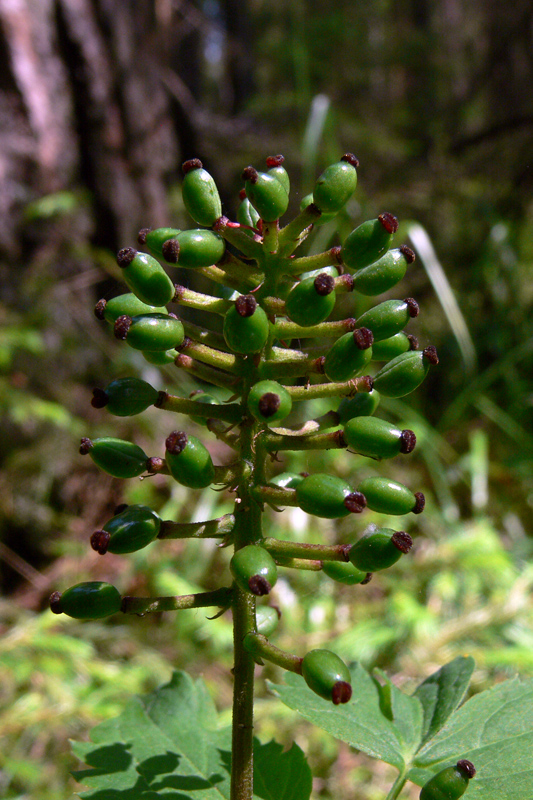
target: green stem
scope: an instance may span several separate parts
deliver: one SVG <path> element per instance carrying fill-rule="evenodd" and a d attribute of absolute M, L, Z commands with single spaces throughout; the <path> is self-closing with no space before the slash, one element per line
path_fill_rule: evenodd
<path fill-rule="evenodd" d="M 290 321 L 282 320 L 275 321 L 274 330 L 276 338 L 282 340 L 298 338 L 298 339 L 326 337 L 337 338 L 345 333 L 354 331 L 357 326 L 355 318 L 349 318 L 344 320 L 320 323 L 314 326 L 304 327 Z"/>
<path fill-rule="evenodd" d="M 386 800 L 397 800 L 397 799 L 407 780 L 407 770 L 405 767 L 399 774 L 389 792 L 387 796 Z"/>
<path fill-rule="evenodd" d="M 294 259 L 289 264 L 287 270 L 288 274 L 295 275 L 305 272 L 317 269 L 321 269 L 327 266 L 336 265 L 342 263 L 340 259 L 340 248 L 334 247 L 327 251 L 314 255 Z"/>
<path fill-rule="evenodd" d="M 314 399 L 332 397 L 336 398 L 341 397 L 352 396 L 359 392 L 370 392 L 372 389 L 372 379 L 368 376 L 361 376 L 350 381 L 342 382 L 301 386 L 285 386 L 293 401 Z"/>
<path fill-rule="evenodd" d="M 231 308 L 232 304 L 230 301 L 222 298 L 216 298 L 202 293 L 196 292 L 181 285 L 175 284 L 176 294 L 173 301 L 186 307 L 193 308 L 223 315 Z"/>
<path fill-rule="evenodd" d="M 168 520 L 161 523 L 160 530 L 158 536 L 159 539 L 207 538 L 213 538 L 224 537 L 233 530 L 235 519 L 233 514 L 227 514 L 219 518 L 207 521 L 192 523 L 178 523 Z"/>
<path fill-rule="evenodd" d="M 230 607 L 233 595 L 232 588 L 222 588 L 213 591 L 189 595 L 149 598 L 123 596 L 121 608 L 123 613 L 132 614 L 142 614 L 165 611 L 216 606 L 223 608 Z"/>
<path fill-rule="evenodd" d="M 275 558 L 282 557 L 302 559 L 335 561 L 348 562 L 348 555 L 351 545 L 326 545 L 299 543 L 283 540 L 279 540 L 273 537 L 266 537 L 261 545 Z"/>
<path fill-rule="evenodd" d="M 191 356 L 204 363 L 217 368 L 223 370 L 237 374 L 241 371 L 242 361 L 234 354 L 212 348 L 204 344 L 199 343 L 187 337 L 179 347 L 179 351 Z"/>
<path fill-rule="evenodd" d="M 187 320 L 181 319 L 185 334 L 196 341 L 208 345 L 217 349 L 223 349 L 227 346 L 222 334 L 211 331 L 206 329 L 205 326 L 199 326 Z"/>
<path fill-rule="evenodd" d="M 176 366 L 189 372 L 196 377 L 219 387 L 234 391 L 241 380 L 234 375 L 209 366 L 185 354 L 179 354 L 174 362 Z"/>
<path fill-rule="evenodd" d="M 238 249 L 246 256 L 255 260 L 260 260 L 263 255 L 263 248 L 261 243 L 256 241 L 242 230 L 240 229 L 240 225 L 233 223 L 226 217 L 220 217 L 213 226 L 213 230 L 223 237 L 227 241 Z"/>
<path fill-rule="evenodd" d="M 311 204 L 289 223 L 280 231 L 279 238 L 280 251 L 285 256 L 290 255 L 304 240 L 308 234 L 310 226 L 320 218 L 321 213 L 317 206 Z"/>
<path fill-rule="evenodd" d="M 263 444 L 267 452 L 275 452 L 287 450 L 292 451 L 315 450 L 342 449 L 346 448 L 347 444 L 344 438 L 342 430 L 335 430 L 337 431 L 326 433 L 312 433 L 305 435 L 286 435 L 269 432 L 263 433 Z"/>
<path fill-rule="evenodd" d="M 265 636 L 254 632 L 247 635 L 245 646 L 255 658 L 267 660 L 286 670 L 301 674 L 302 670 L 302 658 L 286 652 L 271 644 Z"/>
<path fill-rule="evenodd" d="M 235 403 L 215 405 L 203 403 L 196 401 L 171 395 L 165 392 L 161 392 L 159 397 L 155 404 L 157 408 L 190 415 L 202 417 L 206 419 L 212 418 L 229 422 L 238 422 L 241 418 L 242 413 L 239 405 Z"/>

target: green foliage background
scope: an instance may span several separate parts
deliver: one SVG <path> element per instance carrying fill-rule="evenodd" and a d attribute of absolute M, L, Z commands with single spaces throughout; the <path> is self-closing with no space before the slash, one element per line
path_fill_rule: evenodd
<path fill-rule="evenodd" d="M 188 3 L 199 15 L 200 65 L 198 105 L 234 127 L 233 146 L 212 134 L 202 138 L 205 152 L 195 153 L 210 163 L 232 214 L 243 166 L 282 151 L 293 182 L 293 211 L 322 168 L 349 149 L 360 157 L 359 188 L 339 226 L 323 226 L 312 246 L 316 251 L 336 243 L 359 222 L 389 209 L 402 223 L 397 239 L 418 243 L 418 261 L 397 290 L 418 299 L 422 310 L 415 329 L 423 344 L 436 344 L 442 364 L 408 403 L 388 401 L 382 410 L 415 430 L 420 441 L 414 456 L 379 469 L 426 493 L 428 509 L 412 528 L 417 543 L 413 555 L 365 587 L 342 587 L 312 573 L 298 573 L 278 582 L 277 598 L 284 614 L 277 644 L 296 653 L 327 644 L 346 660 L 386 669 L 402 687 L 410 687 L 459 653 L 475 656 L 474 693 L 517 673 L 533 674 L 531 511 L 533 492 L 531 267 L 533 259 L 530 146 L 531 136 L 531 60 L 526 56 L 527 3 L 499 9 L 493 4 L 370 2 L 243 3 L 254 33 L 249 45 L 254 87 L 237 116 L 225 110 L 228 39 L 220 22 L 223 3 Z M 82 624 L 44 611 L 49 592 L 88 578 L 109 580 L 128 593 L 175 594 L 217 587 L 226 575 L 228 555 L 207 542 L 155 544 L 134 556 L 100 558 L 88 548 L 88 537 L 120 502 L 147 502 L 168 518 L 201 520 L 230 511 L 230 499 L 214 492 L 190 492 L 161 478 L 124 484 L 99 473 L 76 454 L 80 435 L 131 436 L 151 454 L 159 453 L 172 421 L 154 409 L 135 419 L 118 420 L 90 407 L 90 389 L 132 373 L 163 389 L 177 385 L 175 374 L 147 365 L 139 354 L 116 344 L 91 315 L 94 302 L 120 279 L 111 248 L 96 243 L 94 196 L 81 179 L 58 192 L 24 202 L 18 257 L 3 254 L 0 312 L 0 580 L 0 793 L 10 800 L 62 800 L 74 792 L 68 738 L 82 738 L 95 723 L 115 716 L 132 693 L 149 691 L 168 679 L 173 667 L 202 673 L 223 716 L 231 700 L 231 624 L 227 616 L 210 623 L 201 611 Z M 356 783 L 364 800 L 381 798 L 392 774 L 299 720 L 267 692 L 264 681 L 281 675 L 267 666 L 258 679 L 257 730 L 261 740 L 296 741 L 311 758 L 316 798 L 351 798 Z M 272 534 L 325 543 L 351 540 L 350 522 L 317 520 L 291 508 L 271 518 Z M 348 453 L 288 457 L 286 468 L 328 471 L 346 477 L 365 467 L 363 459 Z M 168 200 L 177 228 L 190 225 L 181 206 L 177 170 L 168 186 Z M 219 32 L 220 58 L 212 57 L 213 30 Z M 179 376 L 180 393 L 195 389 Z M 313 415 L 329 410 L 314 403 Z M 226 456 L 216 445 L 215 461 Z"/>

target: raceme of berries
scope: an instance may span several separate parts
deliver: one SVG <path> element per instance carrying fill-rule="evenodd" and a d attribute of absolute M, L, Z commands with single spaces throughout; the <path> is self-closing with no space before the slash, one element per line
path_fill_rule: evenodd
<path fill-rule="evenodd" d="M 375 513 L 413 517 L 424 509 L 424 494 L 375 473 L 381 459 L 407 456 L 416 446 L 416 432 L 380 413 L 380 397 L 404 397 L 417 387 L 439 358 L 433 345 L 420 349 L 409 327 L 420 311 L 413 297 L 379 300 L 360 316 L 341 317 L 337 302 L 341 295 L 377 296 L 397 285 L 414 261 L 414 253 L 405 245 L 392 245 L 399 224 L 391 211 L 357 225 L 342 244 L 308 256 L 299 249 L 314 229 L 343 210 L 357 188 L 358 160 L 349 152 L 322 172 L 294 218 L 280 223 L 289 206 L 290 181 L 281 155 L 267 157 L 265 171 L 248 165 L 242 173 L 243 187 L 235 203 L 237 222 L 225 217 L 215 180 L 197 158 L 183 164 L 183 202 L 196 228 L 142 228 L 136 247 L 124 247 L 116 258 L 129 291 L 98 301 L 94 314 L 111 328 L 120 345 L 138 350 L 150 364 L 175 368 L 175 387 L 154 386 L 136 377 L 121 377 L 94 391 L 92 406 L 114 416 L 133 416 L 153 407 L 169 417 L 168 435 L 149 456 L 136 442 L 110 437 L 82 438 L 80 451 L 111 476 L 124 479 L 157 474 L 197 492 L 209 488 L 232 491 L 233 511 L 217 519 L 192 524 L 163 519 L 143 504 L 124 507 L 88 537 L 97 554 L 130 554 L 148 545 L 164 547 L 164 540 L 191 537 L 214 538 L 234 550 L 220 588 L 192 595 L 156 598 L 121 596 L 117 587 L 101 582 L 81 583 L 51 597 L 51 610 L 84 620 L 118 613 L 144 614 L 154 611 L 209 607 L 233 610 L 235 634 L 235 689 L 234 730 L 239 749 L 252 748 L 253 663 L 269 661 L 300 675 L 315 694 L 336 705 L 351 702 L 350 671 L 338 656 L 326 650 L 313 650 L 302 656 L 282 651 L 270 642 L 281 612 L 256 600 L 274 591 L 278 573 L 297 569 L 322 569 L 325 580 L 334 580 L 361 592 L 373 573 L 391 567 L 402 557 L 407 557 L 414 541 L 406 531 L 375 526 Z M 269 537 L 263 527 L 265 506 L 278 510 L 294 505 L 310 515 L 330 519 L 351 517 L 353 538 L 350 544 L 308 544 Z M 328 473 L 279 470 L 285 452 L 344 449 L 366 458 L 367 477 L 346 479 L 336 473 L 334 457 Z M 228 464 L 217 464 L 212 445 L 217 437 L 234 453 Z M 201 382 L 198 392 L 179 391 L 182 371 Z M 422 791 L 423 800 L 440 797 L 438 775 Z M 331 404 L 330 412 L 309 420 L 315 400 Z M 193 290 L 195 271 L 210 290 Z M 445 773 L 444 783 L 464 780 Z"/>

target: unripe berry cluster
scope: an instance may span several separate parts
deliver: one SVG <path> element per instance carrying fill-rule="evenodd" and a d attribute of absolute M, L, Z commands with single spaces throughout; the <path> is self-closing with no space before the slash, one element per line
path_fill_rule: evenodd
<path fill-rule="evenodd" d="M 171 364 L 228 394 L 224 402 L 203 389 L 186 398 L 162 391 L 137 378 L 122 378 L 94 391 L 93 406 L 122 417 L 141 413 L 150 406 L 191 418 L 232 448 L 236 457 L 228 466 L 215 465 L 207 446 L 189 431 L 186 420 L 172 426 L 159 454 L 149 457 L 137 444 L 110 437 L 82 440 L 80 450 L 108 474 L 122 479 L 160 472 L 192 490 L 218 485 L 235 492 L 234 512 L 214 521 L 180 524 L 165 520 L 143 505 L 123 506 L 89 540 L 98 554 L 135 552 L 158 538 L 218 537 L 235 548 L 229 567 L 234 581 L 220 590 L 181 597 L 146 598 L 122 597 L 116 587 L 100 582 L 83 583 L 51 596 L 51 609 L 78 618 L 99 618 L 118 612 L 133 613 L 214 605 L 234 610 L 237 645 L 260 664 L 267 660 L 301 674 L 313 692 L 337 705 L 351 700 L 349 669 L 334 653 L 315 649 L 300 657 L 280 650 L 268 640 L 280 617 L 276 609 L 256 605 L 256 598 L 270 594 L 281 568 L 318 569 L 331 579 L 347 585 L 366 584 L 373 573 L 390 567 L 411 550 L 412 538 L 406 531 L 373 526 L 350 545 L 309 545 L 265 537 L 262 527 L 263 506 L 295 506 L 312 515 L 333 519 L 376 512 L 393 516 L 424 511 L 424 495 L 388 478 L 371 477 L 352 483 L 330 474 L 270 473 L 274 453 L 347 448 L 376 461 L 412 453 L 417 440 L 414 432 L 373 416 L 381 396 L 402 397 L 415 390 L 438 359 L 434 346 L 419 349 L 417 338 L 403 329 L 420 311 L 413 297 L 382 301 L 357 318 L 332 319 L 338 297 L 352 292 L 375 297 L 397 285 L 415 256 L 406 245 L 390 249 L 399 223 L 389 211 L 356 227 L 341 246 L 316 255 L 300 256 L 295 253 L 310 232 L 342 210 L 356 189 L 358 160 L 349 152 L 323 172 L 295 218 L 281 228 L 279 222 L 289 205 L 290 181 L 281 156 L 268 157 L 265 172 L 246 166 L 236 223 L 224 216 L 216 183 L 197 158 L 183 164 L 183 202 L 199 229 L 184 231 L 172 228 L 142 229 L 137 240 L 145 252 L 127 246 L 116 257 L 130 292 L 96 304 L 95 315 L 112 326 L 115 336 L 138 351 L 152 364 Z M 331 398 L 338 407 L 317 420 L 300 420 L 280 428 L 302 400 Z M 173 266 L 196 271 L 212 282 L 214 294 L 200 293 L 172 281 Z M 179 319 L 179 306 L 222 318 L 220 327 Z"/>

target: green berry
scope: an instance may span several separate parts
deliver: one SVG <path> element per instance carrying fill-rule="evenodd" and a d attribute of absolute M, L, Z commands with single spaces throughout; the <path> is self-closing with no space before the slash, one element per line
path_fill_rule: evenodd
<path fill-rule="evenodd" d="M 401 280 L 405 274 L 407 265 L 414 261 L 415 255 L 410 248 L 403 246 L 398 249 L 391 250 L 376 261 L 365 267 L 353 275 L 353 289 L 366 296 L 373 296 L 381 294 L 389 290 Z"/>
<path fill-rule="evenodd" d="M 281 615 L 278 609 L 270 606 L 256 606 L 256 632 L 268 637 L 275 631 L 279 623 L 280 617 Z"/>
<path fill-rule="evenodd" d="M 252 544 L 237 550 L 230 561 L 230 569 L 236 581 L 240 588 L 257 596 L 268 594 L 277 581 L 277 569 L 275 561 L 269 553 L 259 545 Z"/>
<path fill-rule="evenodd" d="M 283 472 L 270 479 L 269 484 L 280 488 L 293 489 L 302 482 L 307 475 L 289 472 Z"/>
<path fill-rule="evenodd" d="M 112 517 L 104 526 L 102 530 L 95 531 L 91 537 L 91 547 L 101 555 L 110 552 L 116 554 L 123 554 L 137 551 L 145 547 L 157 537 L 160 529 L 161 519 L 153 510 L 146 506 L 140 505 L 129 505 L 121 512 Z"/>
<path fill-rule="evenodd" d="M 127 441 L 110 437 L 101 437 L 92 441 L 87 438 L 82 438 L 80 449 L 82 455 L 89 454 L 96 465 L 109 474 L 118 478 L 131 478 L 140 476 L 146 469 L 147 455 L 139 446 Z"/>
<path fill-rule="evenodd" d="M 124 280 L 133 293 L 143 302 L 155 306 L 161 306 L 170 302 L 175 294 L 175 288 L 172 281 L 158 261 L 148 254 L 138 252 L 133 248 L 123 248 L 117 255 L 117 263 L 121 267 Z"/>
<path fill-rule="evenodd" d="M 420 794 L 420 800 L 457 800 L 466 792 L 470 780 L 475 776 L 476 772 L 474 765 L 465 759 L 457 762 L 455 766 L 448 767 L 435 774 L 423 787 Z"/>
<path fill-rule="evenodd" d="M 122 316 L 115 321 L 114 331 L 115 337 L 122 340 L 126 340 L 128 345 L 135 349 L 145 351 L 165 351 L 180 346 L 184 339 L 184 331 L 182 323 L 175 315 L 155 314 L 142 314 L 134 317 Z"/>
<path fill-rule="evenodd" d="M 393 235 L 398 229 L 398 221 L 392 214 L 385 212 L 376 219 L 364 222 L 348 235 L 341 250 L 342 261 L 347 267 L 354 270 L 366 267 L 381 258 L 388 251 Z"/>
<path fill-rule="evenodd" d="M 166 463 L 171 475 L 181 484 L 190 488 L 203 488 L 214 482 L 215 470 L 210 454 L 203 444 L 195 437 L 187 434 L 182 431 L 173 431 L 166 440 Z"/>
<path fill-rule="evenodd" d="M 285 304 L 285 312 L 291 320 L 301 326 L 310 326 L 318 324 L 326 320 L 330 315 L 335 305 L 336 298 L 334 278 L 322 270 L 317 276 L 304 279 L 295 285 L 288 295 Z"/>
<path fill-rule="evenodd" d="M 347 153 L 339 162 L 329 166 L 318 178 L 313 191 L 313 202 L 323 212 L 337 213 L 347 202 L 355 191 L 357 184 L 357 171 L 358 161 L 353 154 Z"/>
<path fill-rule="evenodd" d="M 287 209 L 289 200 L 287 191 L 277 178 L 267 173 L 260 173 L 250 166 L 245 169 L 242 176 L 245 181 L 246 194 L 252 204 L 259 214 L 262 220 L 266 222 L 272 222 L 277 220 L 284 214 Z"/>
<path fill-rule="evenodd" d="M 283 166 L 284 158 L 281 154 L 274 156 L 267 157 L 266 162 L 268 168 L 268 174 L 276 178 L 282 185 L 288 196 L 290 192 L 290 179 L 286 170 Z"/>
<path fill-rule="evenodd" d="M 364 536 L 350 548 L 349 555 L 350 563 L 358 570 L 365 572 L 374 572 L 388 568 L 397 562 L 403 554 L 408 553 L 412 546 L 412 539 L 408 533 L 401 531 L 397 532 L 391 529 L 383 528 L 378 528 Z"/>
<path fill-rule="evenodd" d="M 397 300 L 392 300 L 386 301 L 374 307 L 363 314 L 357 321 L 357 325 L 370 329 L 376 342 L 391 337 L 396 333 L 402 330 L 410 319 L 417 316 L 419 312 L 419 306 L 413 298 L 408 298 L 403 301 Z"/>
<path fill-rule="evenodd" d="M 398 356 L 385 365 L 377 374 L 374 379 L 374 385 L 384 396 L 397 398 L 405 396 L 415 390 L 422 382 L 426 376 L 430 365 L 435 365 L 439 363 L 437 352 L 434 346 L 430 346 L 421 351 L 411 351 Z"/>
<path fill-rule="evenodd" d="M 256 420 L 270 424 L 273 424 L 282 420 L 291 412 L 292 406 L 292 399 L 285 387 L 273 380 L 263 380 L 253 385 L 249 393 L 247 403 L 249 411 Z"/>
<path fill-rule="evenodd" d="M 268 318 L 265 312 L 252 295 L 240 295 L 225 315 L 223 329 L 223 334 L 228 347 L 237 353 L 245 354 L 259 352 L 267 342 L 270 329 Z"/>
<path fill-rule="evenodd" d="M 358 487 L 358 491 L 364 494 L 369 509 L 385 514 L 396 515 L 402 515 L 411 512 L 418 514 L 424 510 L 425 500 L 424 495 L 420 492 L 414 493 L 404 485 L 390 479 L 381 477 L 370 477 L 363 480 Z"/>
<path fill-rule="evenodd" d="M 317 473 L 304 478 L 295 488 L 298 505 L 307 513 L 326 518 L 338 518 L 346 516 L 350 513 L 360 513 L 366 505 L 366 500 L 360 492 L 354 492 L 348 483 L 341 479 L 332 475 Z"/>
<path fill-rule="evenodd" d="M 152 230 L 147 228 L 139 230 L 138 239 L 139 244 L 148 247 L 157 257 L 163 257 L 163 246 L 167 241 L 175 239 L 181 231 L 178 229 L 165 227 Z"/>
<path fill-rule="evenodd" d="M 406 334 L 403 330 L 390 337 L 377 342 L 373 345 L 372 360 L 379 361 L 388 361 L 404 353 L 418 349 L 418 341 L 416 337 L 410 334 Z"/>
<path fill-rule="evenodd" d="M 50 598 L 50 607 L 55 614 L 64 613 L 68 616 L 78 619 L 100 619 L 119 612 L 121 608 L 121 595 L 115 587 L 104 582 L 95 581 L 80 583 L 67 589 L 64 593 L 54 592 Z"/>
<path fill-rule="evenodd" d="M 368 581 L 368 573 L 355 568 L 353 564 L 349 562 L 329 561 L 324 560 L 322 570 L 328 577 L 337 582 L 347 585 L 356 585 Z"/>
<path fill-rule="evenodd" d="M 180 232 L 176 237 L 165 242 L 162 248 L 162 252 L 166 262 L 175 266 L 187 268 L 202 268 L 216 264 L 223 257 L 226 247 L 225 239 L 212 231 L 201 229 L 195 229 Z"/>
<path fill-rule="evenodd" d="M 358 393 L 353 397 L 346 397 L 342 399 L 337 410 L 340 424 L 345 425 L 351 419 L 355 417 L 372 415 L 376 410 L 380 401 L 379 393 L 374 389 L 370 392 L 362 392 Z"/>
<path fill-rule="evenodd" d="M 373 333 L 367 328 L 361 327 L 340 337 L 333 345 L 326 355 L 324 363 L 324 371 L 329 380 L 342 382 L 351 380 L 362 371 L 371 359 L 372 353 Z"/>
<path fill-rule="evenodd" d="M 184 175 L 182 187 L 182 195 L 184 204 L 188 212 L 197 224 L 209 227 L 222 215 L 222 208 L 219 193 L 214 179 L 203 167 L 202 162 L 198 159 L 192 159 L 183 163 L 182 168 Z"/>
<path fill-rule="evenodd" d="M 302 676 L 311 690 L 321 697 L 332 702 L 336 705 L 348 702 L 352 695 L 351 678 L 349 670 L 342 660 L 335 654 L 327 650 L 321 649 L 315 649 L 307 653 L 302 660 Z"/>
<path fill-rule="evenodd" d="M 221 405 L 218 399 L 207 393 L 203 392 L 199 392 L 190 398 L 199 403 L 211 405 Z M 207 426 L 207 417 L 191 415 L 191 420 L 200 425 Z"/>
<path fill-rule="evenodd" d="M 362 455 L 377 459 L 391 458 L 400 453 L 407 454 L 413 451 L 416 444 L 416 437 L 413 431 L 407 429 L 403 430 L 383 420 L 368 416 L 358 416 L 348 421 L 343 431 L 344 437 L 349 447 Z"/>
<path fill-rule="evenodd" d="M 131 317 L 143 314 L 150 314 L 154 313 L 167 314 L 167 310 L 165 306 L 156 306 L 148 305 L 137 298 L 135 294 L 131 293 L 127 293 L 116 297 L 108 301 L 104 299 L 98 301 L 95 308 L 95 315 L 100 319 L 104 319 L 113 325 L 118 317 L 126 315 Z"/>
<path fill-rule="evenodd" d="M 155 403 L 158 398 L 159 392 L 146 382 L 140 379 L 132 377 L 119 379 L 111 382 L 104 390 L 94 388 L 91 404 L 96 408 L 106 407 L 111 414 L 119 416 L 132 416 L 140 413 Z"/>
<path fill-rule="evenodd" d="M 146 361 L 155 365 L 165 365 L 174 362 L 179 354 L 177 350 L 173 349 L 171 349 L 164 351 L 143 351 L 142 354 Z"/>

